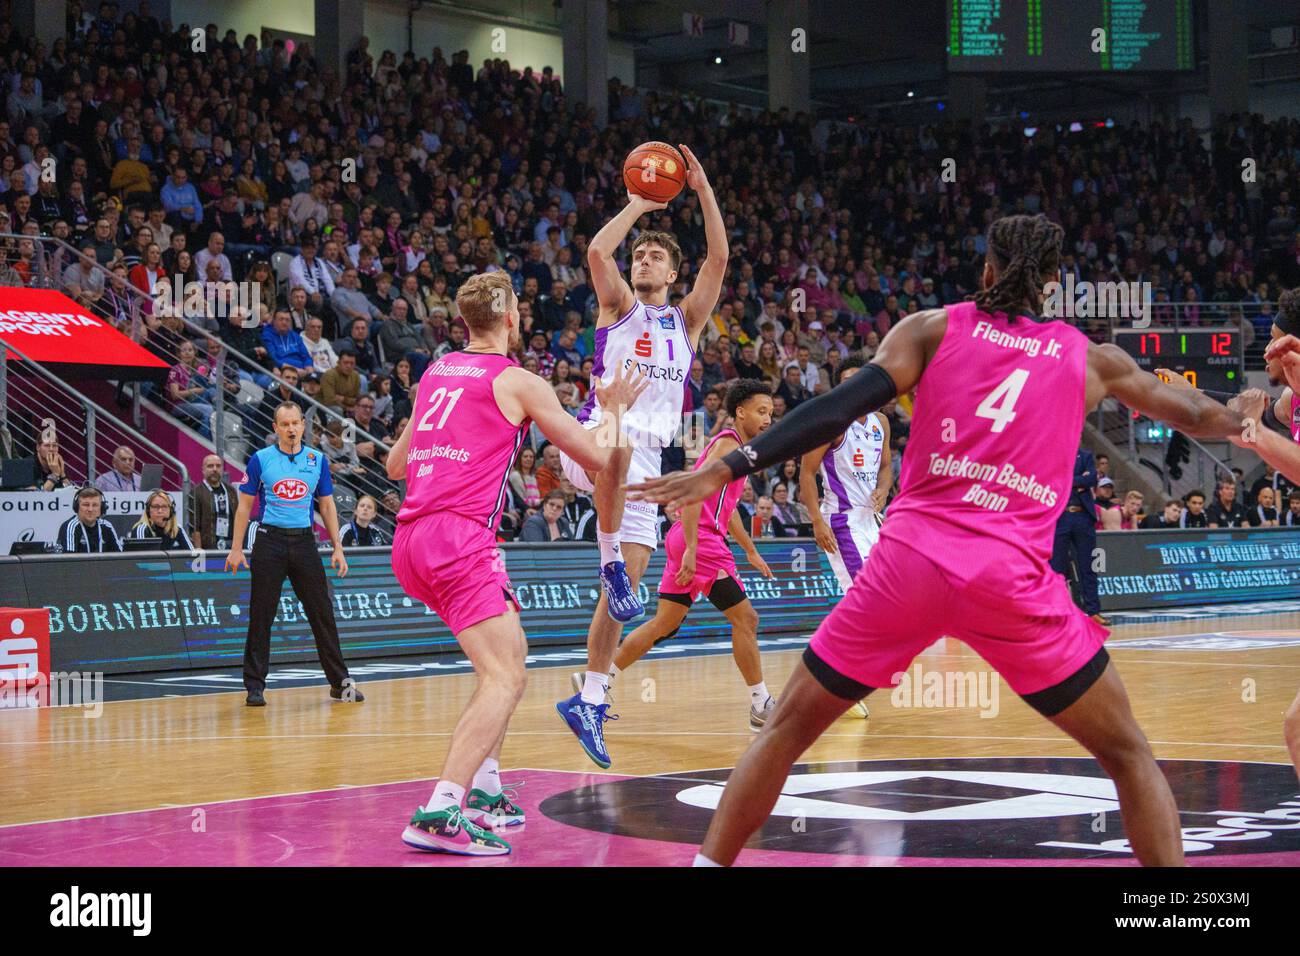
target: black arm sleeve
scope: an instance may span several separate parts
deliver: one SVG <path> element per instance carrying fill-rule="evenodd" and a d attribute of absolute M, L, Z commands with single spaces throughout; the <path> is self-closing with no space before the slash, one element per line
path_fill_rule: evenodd
<path fill-rule="evenodd" d="M 1289 425 L 1278 420 L 1275 414 L 1274 408 L 1275 400 L 1270 399 L 1265 406 L 1264 411 L 1261 416 L 1262 424 L 1274 431 L 1286 437 L 1291 438 L 1291 430 Z"/>
<path fill-rule="evenodd" d="M 897 387 L 889 374 L 878 365 L 868 364 L 859 372 L 824 394 L 801 404 L 753 441 L 725 455 L 722 460 L 732 471 L 733 479 L 800 455 L 836 439 L 857 419 L 880 408 L 897 396 Z"/>

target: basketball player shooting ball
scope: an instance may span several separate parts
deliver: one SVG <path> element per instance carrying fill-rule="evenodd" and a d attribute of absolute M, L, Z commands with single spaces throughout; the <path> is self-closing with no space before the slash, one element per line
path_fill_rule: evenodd
<path fill-rule="evenodd" d="M 749 837 L 767 820 L 794 762 L 854 703 L 906 671 L 915 655 L 944 635 L 957 637 L 986 659 L 1024 700 L 1090 751 L 1115 783 L 1127 838 L 1140 862 L 1149 865 L 1181 865 L 1183 847 L 1176 805 L 1103 646 L 1106 631 L 1073 605 L 1065 581 L 1049 567 L 1055 521 L 1070 487 L 1077 442 L 1086 412 L 1110 394 L 1127 406 L 1194 436 L 1228 439 L 1241 435 L 1243 416 L 1194 391 L 1174 388 L 1142 370 L 1114 344 L 1094 345 L 1072 325 L 1038 319 L 1044 281 L 1056 277 L 1063 229 L 1042 216 L 1010 216 L 991 223 L 982 286 L 974 301 L 910 315 L 889 332 L 871 364 L 829 392 L 802 404 L 749 444 L 692 474 L 674 473 L 630 489 L 634 497 L 675 507 L 701 500 L 733 479 L 831 442 L 856 420 L 916 386 L 915 413 L 900 487 L 870 560 L 818 630 L 786 685 L 772 717 L 731 774 L 696 864 L 730 866 Z"/>
<path fill-rule="evenodd" d="M 619 647 L 612 674 L 617 675 L 631 666 L 659 641 L 673 636 L 682 625 L 697 595 L 704 595 L 732 624 L 733 657 L 749 690 L 749 727 L 759 732 L 776 705 L 765 684 L 757 641 L 758 615 L 743 588 L 727 538 L 728 531 L 740 545 L 751 565 L 770 580 L 773 572 L 758 553 L 736 509 L 748 478 L 742 477 L 732 481 L 701 504 L 687 505 L 664 539 L 667 559 L 659 587 L 659 599 L 655 617 L 636 628 Z M 706 446 L 695 467 L 700 468 L 746 443 L 770 425 L 773 402 L 768 384 L 760 380 L 739 380 L 728 389 L 725 408 L 734 425 L 721 431 Z"/>
<path fill-rule="evenodd" d="M 843 592 L 847 592 L 878 539 L 882 513 L 893 481 L 892 459 L 889 454 L 890 432 L 888 419 L 882 413 L 874 412 L 857 419 L 835 440 L 804 455 L 800 467 L 799 497 L 813 520 L 815 541 L 825 552 Z M 865 364 L 860 357 L 845 360 L 837 372 L 837 384 L 857 373 Z M 867 705 L 860 700 L 853 706 L 853 714 L 863 718 L 870 717 Z M 819 503 L 815 476 L 820 471 L 825 498 Z"/>
<path fill-rule="evenodd" d="M 622 420 L 626 443 L 614 450 L 606 467 L 595 470 L 562 453 L 563 474 L 579 489 L 591 492 L 597 514 L 602 592 L 589 630 L 587 673 L 575 676 L 576 694 L 555 706 L 589 757 L 602 769 L 611 766 L 602 731 L 609 705 L 606 699 L 610 670 L 624 623 L 639 619 L 645 612 L 635 593 L 650 556 L 657 545 L 658 508 L 645 502 L 626 502 L 624 486 L 627 481 L 638 482 L 661 475 L 661 450 L 673 442 L 681 425 L 683 396 L 696 342 L 720 295 L 728 258 L 726 232 L 719 206 L 700 162 L 686 145 L 679 153 L 664 144 L 647 144 L 630 154 L 624 177 L 629 186 L 628 203 L 591 241 L 588 252 L 589 272 L 599 301 L 593 376 L 606 375 L 608 369 L 638 368 L 650 381 L 648 390 Z M 621 276 L 613 256 L 632 227 L 645 213 L 665 208 L 668 203 L 639 196 L 641 172 L 629 168 L 641 155 L 665 165 L 646 185 L 658 191 L 686 160 L 685 183 L 697 192 L 705 226 L 708 255 L 698 269 L 695 286 L 678 307 L 667 306 L 667 289 L 676 279 L 682 253 L 669 233 L 642 231 L 632 243 L 630 283 Z M 596 427 L 603 418 L 603 402 L 593 390 L 577 417 L 584 427 Z M 658 194 L 673 196 L 671 188 Z"/>
<path fill-rule="evenodd" d="M 547 381 L 518 366 L 507 354 L 519 345 L 518 303 L 505 272 L 472 276 L 457 291 L 456 304 L 471 333 L 468 346 L 433 363 L 422 376 L 410 421 L 390 451 L 387 467 L 390 479 L 407 481 L 407 494 L 398 515 L 392 550 L 393 569 L 405 592 L 423 602 L 447 624 L 473 666 L 479 683 L 455 727 L 433 796 L 415 814 L 403 834 L 403 842 L 418 849 L 464 855 L 499 855 L 511 852 L 509 843 L 481 825 L 518 826 L 525 817 L 499 779 L 499 758 L 508 723 L 525 687 L 526 639 L 495 535 L 504 509 L 508 474 L 534 421 L 560 447 L 593 471 L 607 466 L 625 407 L 632 405 L 648 385 L 637 369 L 619 369 L 608 383 L 592 382 L 607 412 L 606 425 L 598 430 L 582 429 L 562 407 Z"/>

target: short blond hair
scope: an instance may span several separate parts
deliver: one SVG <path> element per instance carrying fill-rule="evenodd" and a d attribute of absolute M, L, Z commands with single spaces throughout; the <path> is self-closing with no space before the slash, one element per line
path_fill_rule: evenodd
<path fill-rule="evenodd" d="M 463 283 L 457 291 L 456 304 L 461 317 L 466 323 L 472 333 L 484 333 L 498 326 L 503 313 L 516 309 L 517 301 L 509 275 L 501 270 L 473 275 Z"/>

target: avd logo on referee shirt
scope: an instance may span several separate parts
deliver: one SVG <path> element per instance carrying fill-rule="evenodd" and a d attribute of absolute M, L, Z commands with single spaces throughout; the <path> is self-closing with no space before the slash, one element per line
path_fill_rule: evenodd
<path fill-rule="evenodd" d="M 308 485 L 300 479 L 286 478 L 275 483 L 272 488 L 276 496 L 284 500 L 293 501 L 300 500 L 308 495 Z"/>

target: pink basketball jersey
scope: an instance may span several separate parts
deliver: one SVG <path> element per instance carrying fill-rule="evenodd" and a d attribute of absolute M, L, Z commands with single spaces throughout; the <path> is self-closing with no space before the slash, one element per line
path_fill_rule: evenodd
<path fill-rule="evenodd" d="M 528 432 L 529 420 L 514 426 L 501 414 L 493 390 L 494 379 L 504 370 L 517 364 L 510 357 L 494 354 L 461 352 L 451 353 L 429 366 L 420 381 L 412 415 L 414 426 L 407 455 L 406 496 L 397 518 L 400 523 L 431 513 L 455 513 L 496 532 L 505 506 L 508 476 Z"/>
<path fill-rule="evenodd" d="M 727 527 L 741 497 L 747 480 L 747 475 L 730 482 L 706 498 L 702 504 L 699 533 L 710 532 L 722 538 L 726 537 Z M 701 467 L 715 444 L 724 437 L 729 437 L 742 445 L 740 437 L 734 429 L 726 428 L 711 439 L 695 464 L 695 471 Z"/>
<path fill-rule="evenodd" d="M 900 494 L 891 505 L 881 533 L 925 554 L 960 581 L 981 577 L 992 583 L 1005 573 L 1008 595 L 1014 593 L 1016 579 L 1027 584 L 1045 571 L 1051 556 L 1055 525 L 1070 490 L 1084 415 L 1088 339 L 1077 329 L 1062 322 L 984 314 L 969 302 L 947 307 L 948 323 L 945 336 L 917 386 L 914 415 L 901 469 Z"/>

